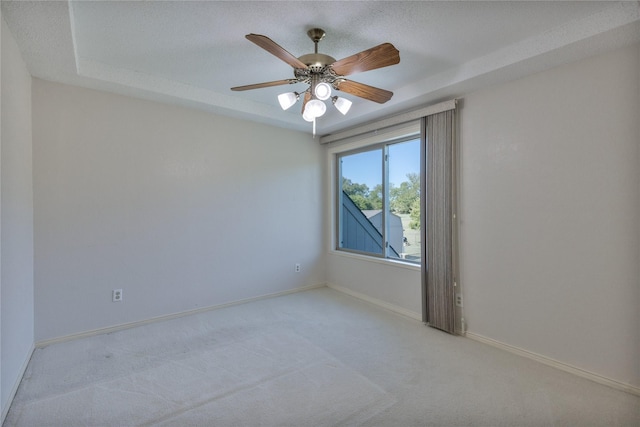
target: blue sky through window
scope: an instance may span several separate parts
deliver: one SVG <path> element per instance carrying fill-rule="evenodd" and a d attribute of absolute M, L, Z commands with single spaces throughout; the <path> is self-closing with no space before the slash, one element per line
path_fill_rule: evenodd
<path fill-rule="evenodd" d="M 342 174 L 344 178 L 349 178 L 353 183 L 366 184 L 371 190 L 382 181 L 381 173 L 382 165 L 382 149 L 379 149 L 342 157 Z M 407 181 L 406 174 L 411 173 L 420 174 L 420 139 L 394 144 L 389 146 L 390 165 L 389 170 L 389 180 L 395 187 L 399 186 L 402 182 Z"/>

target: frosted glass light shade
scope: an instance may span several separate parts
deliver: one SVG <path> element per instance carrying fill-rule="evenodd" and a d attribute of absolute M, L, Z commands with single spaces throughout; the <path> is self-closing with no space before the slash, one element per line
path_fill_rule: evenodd
<path fill-rule="evenodd" d="M 286 110 L 292 106 L 296 103 L 300 95 L 295 92 L 288 92 L 290 93 L 285 93 L 278 95 L 278 100 L 282 109 Z"/>
<path fill-rule="evenodd" d="M 308 101 L 305 108 L 305 113 L 307 113 L 314 118 L 322 116 L 326 111 L 326 105 L 321 101 L 317 99 L 313 99 Z"/>
<path fill-rule="evenodd" d="M 352 102 L 344 98 L 339 98 L 341 97 L 333 96 L 332 101 L 337 110 L 344 115 L 346 115 L 350 108 L 351 108 Z"/>
<path fill-rule="evenodd" d="M 305 107 L 305 110 L 302 115 L 303 119 L 308 122 L 313 122 L 315 119 L 315 117 L 309 114 L 309 110 Z"/>
<path fill-rule="evenodd" d="M 328 99 L 331 95 L 331 87 L 328 83 L 324 82 L 321 82 L 315 86 L 315 94 L 316 98 L 320 100 L 324 100 Z"/>

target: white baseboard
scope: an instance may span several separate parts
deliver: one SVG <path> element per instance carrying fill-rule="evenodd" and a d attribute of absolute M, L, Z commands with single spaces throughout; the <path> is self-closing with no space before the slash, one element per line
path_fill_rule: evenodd
<path fill-rule="evenodd" d="M 634 395 L 640 396 L 640 388 L 636 387 L 632 385 L 608 378 L 598 374 L 555 360 L 551 358 L 510 345 L 467 331 L 458 328 L 456 331 L 457 335 L 465 336 L 473 340 L 484 343 L 511 353 L 519 355 L 555 368 L 593 381 Z M 375 298 L 339 285 L 328 283 L 328 287 L 338 291 L 416 320 L 422 321 L 421 315 L 393 304 Z"/>
<path fill-rule="evenodd" d="M 421 314 L 336 284 L 328 283 L 307 286 L 245 299 L 223 304 L 195 309 L 115 326 L 93 330 L 37 342 L 32 348 L 19 376 L 20 380 L 23 376 L 34 349 L 57 343 L 131 328 L 151 323 L 178 318 L 190 315 L 246 303 L 310 290 L 323 287 L 327 287 L 396 313 L 418 321 L 422 321 Z M 536 353 L 467 331 L 459 330 L 459 334 L 473 340 L 484 343 L 511 353 L 519 355 L 555 368 L 634 395 L 640 396 L 640 388 L 635 386 L 612 379 L 556 360 Z M 21 381 L 16 382 L 11 392 L 7 407 L 2 410 L 1 426 L 7 414 L 11 403 Z"/>
<path fill-rule="evenodd" d="M 635 386 L 612 379 L 603 376 L 553 359 L 545 356 L 488 338 L 481 335 L 466 331 L 465 336 L 473 340 L 487 344 L 492 346 L 536 361 L 555 368 L 590 380 L 634 395 L 640 396 L 640 388 Z"/>
<path fill-rule="evenodd" d="M 247 303 L 310 290 L 328 286 L 324 283 L 321 283 L 278 292 L 244 299 L 218 305 L 211 306 L 165 315 L 155 317 L 143 320 L 102 328 L 82 332 L 40 341 L 35 343 L 35 348 L 41 348 L 53 344 L 89 337 L 102 334 L 115 332 L 157 322 L 169 320 L 200 313 Z"/>
<path fill-rule="evenodd" d="M 30 349 L 27 353 L 27 356 L 22 365 L 20 369 L 19 374 L 9 393 L 6 406 L 2 408 L 0 420 L 0 425 L 3 425 L 12 403 L 15 396 L 22 380 L 22 379 L 35 350 L 35 346 L 32 344 Z"/>
<path fill-rule="evenodd" d="M 422 315 L 407 309 L 367 295 L 350 289 L 345 287 L 330 283 L 326 283 L 328 287 L 335 290 L 346 294 L 370 303 L 393 312 L 397 313 L 415 320 L 422 321 Z"/>

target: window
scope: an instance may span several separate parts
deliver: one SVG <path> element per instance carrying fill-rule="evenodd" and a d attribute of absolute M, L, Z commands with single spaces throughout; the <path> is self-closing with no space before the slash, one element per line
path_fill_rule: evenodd
<path fill-rule="evenodd" d="M 418 134 L 407 138 L 381 143 L 361 149 L 337 154 L 337 235 L 337 249 L 387 258 L 403 260 L 419 264 L 421 259 L 420 208 L 420 140 Z"/>

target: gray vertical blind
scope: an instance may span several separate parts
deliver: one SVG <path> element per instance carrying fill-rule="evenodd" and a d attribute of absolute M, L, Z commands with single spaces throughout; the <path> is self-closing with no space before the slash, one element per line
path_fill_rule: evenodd
<path fill-rule="evenodd" d="M 423 160 L 426 170 L 423 180 L 424 195 L 421 208 L 423 224 L 422 231 L 423 250 L 422 275 L 423 297 L 423 320 L 431 326 L 451 333 L 455 333 L 455 291 L 454 287 L 455 275 L 454 264 L 456 247 L 454 243 L 455 169 L 456 152 L 455 135 L 455 109 L 427 116 L 422 121 L 423 152 L 427 158 Z"/>

